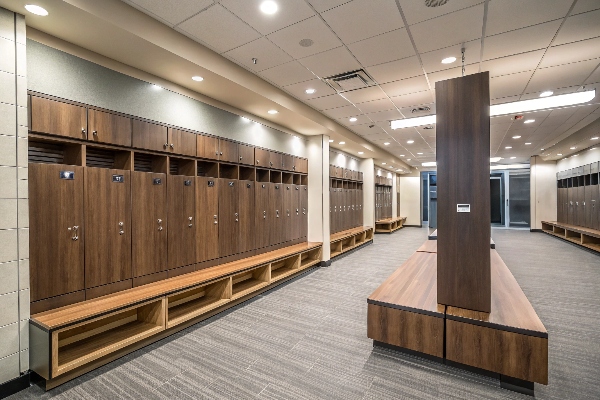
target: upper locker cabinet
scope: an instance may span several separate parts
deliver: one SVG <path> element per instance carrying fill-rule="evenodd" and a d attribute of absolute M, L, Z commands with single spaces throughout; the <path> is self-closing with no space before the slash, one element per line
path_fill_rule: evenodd
<path fill-rule="evenodd" d="M 132 146 L 135 148 L 145 149 L 155 151 L 167 151 L 168 147 L 168 142 L 167 127 L 152 123 L 135 119 L 132 120 Z"/>
<path fill-rule="evenodd" d="M 231 179 L 219 178 L 219 189 L 219 257 L 225 257 L 233 255 L 239 252 L 240 225 L 239 220 L 239 202 L 238 193 L 240 181 Z"/>
<path fill-rule="evenodd" d="M 269 155 L 270 157 L 270 152 L 267 150 L 258 148 L 254 148 L 254 156 L 255 166 L 265 168 L 269 168 L 270 166 L 269 161 L 270 163 Z"/>
<path fill-rule="evenodd" d="M 31 131 L 41 133 L 64 136 L 79 139 L 87 139 L 87 109 L 83 107 L 39 97 L 31 96 Z"/>
<path fill-rule="evenodd" d="M 172 269 L 193 264 L 196 262 L 196 232 L 194 219 L 196 214 L 195 200 L 196 194 L 195 189 L 196 181 L 195 177 L 179 175 L 168 175 L 167 179 L 168 207 L 168 268 Z"/>
<path fill-rule="evenodd" d="M 138 277 L 167 270 L 167 190 L 166 173 L 131 172 L 132 208 L 132 277 Z"/>
<path fill-rule="evenodd" d="M 196 227 L 196 258 L 197 262 L 202 262 L 219 258 L 219 180 L 214 178 L 204 177 L 197 177 L 196 200 L 197 207 L 196 208 Z"/>
<path fill-rule="evenodd" d="M 296 158 L 295 159 L 295 172 L 300 173 L 307 174 L 308 172 L 308 159 L 304 158 L 300 158 L 298 157 Z"/>
<path fill-rule="evenodd" d="M 88 109 L 88 123 L 89 129 L 88 140 L 101 143 L 106 143 L 123 146 L 131 147 L 132 143 L 132 125 L 131 118 L 93 109 Z"/>
<path fill-rule="evenodd" d="M 197 142 L 196 133 L 178 129 L 170 128 L 168 130 L 168 139 L 169 147 L 168 149 L 171 153 L 193 157 L 197 156 Z"/>
<path fill-rule="evenodd" d="M 232 163 L 239 163 L 238 144 L 229 140 L 223 139 L 219 139 L 219 160 Z"/>
<path fill-rule="evenodd" d="M 132 278 L 131 259 L 131 192 L 130 171 L 111 169 L 86 167 L 85 172 L 85 228 L 86 232 L 85 249 L 85 276 L 86 288 L 91 288 Z"/>
<path fill-rule="evenodd" d="M 255 249 L 255 241 L 254 236 L 257 234 L 263 234 L 263 232 L 256 231 L 254 227 L 255 217 L 254 211 L 255 205 L 255 182 L 251 181 L 238 181 L 239 186 L 238 191 L 238 206 L 240 239 L 239 240 L 239 253 L 244 253 Z"/>
<path fill-rule="evenodd" d="M 70 165 L 30 163 L 28 168 L 29 176 L 29 239 L 35 245 L 30 247 L 30 274 L 31 302 L 78 291 L 84 288 L 84 168 Z"/>
<path fill-rule="evenodd" d="M 254 160 L 255 151 L 253 146 L 247 144 L 243 144 L 242 143 L 238 144 L 238 161 L 240 164 L 247 165 L 254 165 L 255 161 Z"/>
<path fill-rule="evenodd" d="M 282 154 L 282 169 L 286 171 L 294 171 L 295 167 L 295 163 L 294 156 L 287 154 Z"/>
<path fill-rule="evenodd" d="M 269 151 L 269 168 L 276 169 L 283 169 L 283 156 L 281 153 L 277 153 L 272 151 Z"/>
<path fill-rule="evenodd" d="M 271 211 L 269 191 L 270 192 L 269 186 L 275 185 L 273 183 L 263 182 L 255 182 L 255 207 L 254 211 L 255 229 L 255 248 L 259 249 L 270 246 L 270 233 L 271 225 L 270 221 L 273 216 Z"/>
<path fill-rule="evenodd" d="M 214 160 L 219 160 L 219 139 L 216 137 L 198 134 L 196 139 L 197 141 L 197 157 L 202 158 Z"/>

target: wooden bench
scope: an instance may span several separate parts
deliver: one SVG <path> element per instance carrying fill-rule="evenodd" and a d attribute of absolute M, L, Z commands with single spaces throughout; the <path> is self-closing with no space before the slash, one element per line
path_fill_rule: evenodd
<path fill-rule="evenodd" d="M 428 240 L 437 240 L 437 234 L 438 230 L 437 229 L 432 232 L 432 233 L 428 235 Z M 494 241 L 491 237 L 490 240 L 490 248 L 495 250 L 496 246 Z"/>
<path fill-rule="evenodd" d="M 265 291 L 320 263 L 322 252 L 322 243 L 303 243 L 240 260 L 194 272 L 38 314 L 32 316 L 30 322 L 30 368 L 46 380 L 46 389 L 52 388 L 146 345 L 161 339 Z"/>
<path fill-rule="evenodd" d="M 600 252 L 600 231 L 573 225 L 551 221 L 542 221 L 542 231 L 553 236 L 566 240 L 570 242 L 594 251 Z"/>
<path fill-rule="evenodd" d="M 330 235 L 330 258 L 332 259 L 342 254 L 372 241 L 373 239 L 373 227 L 357 227 Z"/>
<path fill-rule="evenodd" d="M 368 337 L 374 340 L 376 344 L 385 344 L 432 356 L 445 363 L 473 367 L 498 374 L 503 383 L 515 378 L 528 384 L 534 382 L 548 384 L 548 333 L 512 274 L 495 250 L 491 249 L 491 271 L 492 287 L 491 310 L 489 314 L 437 304 L 437 241 L 428 241 L 382 284 L 368 299 Z"/>
<path fill-rule="evenodd" d="M 384 219 L 376 221 L 375 226 L 375 233 L 391 233 L 402 228 L 405 221 L 406 221 L 407 217 L 397 217 L 393 218 Z"/>

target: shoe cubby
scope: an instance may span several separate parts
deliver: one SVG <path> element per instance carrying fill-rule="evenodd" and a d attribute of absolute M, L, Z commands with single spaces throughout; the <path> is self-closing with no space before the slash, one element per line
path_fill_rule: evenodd
<path fill-rule="evenodd" d="M 270 173 L 270 182 L 273 183 L 282 183 L 282 172 L 278 171 L 275 171 L 271 170 Z"/>
<path fill-rule="evenodd" d="M 308 185 L 308 175 L 301 175 L 301 185 Z"/>
<path fill-rule="evenodd" d="M 250 167 L 246 167 L 240 166 L 239 169 L 239 180 L 251 181 L 255 181 L 256 177 L 255 168 Z"/>
<path fill-rule="evenodd" d="M 86 166 L 89 167 L 110 169 L 133 170 L 133 151 L 126 151 L 114 150 L 109 148 L 86 146 L 85 154 Z"/>
<path fill-rule="evenodd" d="M 556 226 L 549 228 L 549 231 L 557 235 L 564 236 L 565 236 L 565 229 L 557 226 Z"/>
<path fill-rule="evenodd" d="M 282 183 L 285 184 L 293 184 L 293 174 L 284 172 L 283 174 L 282 172 Z"/>
<path fill-rule="evenodd" d="M 577 232 L 566 229 L 565 232 L 565 238 L 570 241 L 574 243 L 580 244 L 581 242 L 581 234 Z"/>
<path fill-rule="evenodd" d="M 354 247 L 355 245 L 355 236 L 352 236 L 348 238 L 342 240 L 342 250 L 346 251 Z"/>
<path fill-rule="evenodd" d="M 239 176 L 239 169 L 237 165 L 229 164 L 221 164 L 223 163 L 219 164 L 219 178 L 230 179 L 238 180 Z"/>
<path fill-rule="evenodd" d="M 585 247 L 592 249 L 596 251 L 600 251 L 600 239 L 599 237 L 591 236 L 586 234 L 582 234 L 581 237 L 581 244 Z"/>
<path fill-rule="evenodd" d="M 38 163 L 61 164 L 81 166 L 84 165 L 85 157 L 85 146 L 81 144 L 71 144 L 58 141 L 29 139 L 28 158 L 28 162 L 33 163 Z"/>
<path fill-rule="evenodd" d="M 214 178 L 219 178 L 219 168 L 218 163 L 214 162 L 206 161 L 197 161 L 197 176 L 207 177 Z"/>
<path fill-rule="evenodd" d="M 232 299 L 240 298 L 270 284 L 270 271 L 269 264 L 243 273 L 232 276 Z"/>
<path fill-rule="evenodd" d="M 322 255 L 322 248 L 317 248 L 312 250 L 305 252 L 300 255 L 300 269 L 307 268 L 318 263 L 320 263 Z"/>
<path fill-rule="evenodd" d="M 293 184 L 297 185 L 301 185 L 301 175 L 297 174 L 293 174 Z"/>
<path fill-rule="evenodd" d="M 170 157 L 169 160 L 169 174 L 173 175 L 196 176 L 197 173 L 196 168 L 196 160 L 182 158 Z"/>
<path fill-rule="evenodd" d="M 331 258 L 332 258 L 342 253 L 342 240 L 331 243 L 330 254 L 331 252 Z"/>
<path fill-rule="evenodd" d="M 163 156 L 145 153 L 134 152 L 134 161 L 133 163 L 134 167 L 134 171 L 138 172 L 161 173 L 168 173 L 168 156 Z"/>
<path fill-rule="evenodd" d="M 231 278 L 229 277 L 213 283 L 194 288 L 173 294 L 167 297 L 167 329 L 206 313 L 225 304 L 231 300 L 232 290 Z"/>
<path fill-rule="evenodd" d="M 295 256 L 274 262 L 271 265 L 271 281 L 274 282 L 284 278 L 298 271 L 300 267 L 300 255 L 295 255 Z"/>
<path fill-rule="evenodd" d="M 270 182 L 269 170 L 263 169 L 256 169 L 256 181 L 265 183 Z"/>

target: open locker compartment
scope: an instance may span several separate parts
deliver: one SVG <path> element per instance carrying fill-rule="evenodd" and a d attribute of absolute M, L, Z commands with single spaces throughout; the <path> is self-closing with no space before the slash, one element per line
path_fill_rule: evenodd
<path fill-rule="evenodd" d="M 320 263 L 322 255 L 322 248 L 316 248 L 302 253 L 300 259 L 300 269 L 304 269 L 314 265 Z"/>
<path fill-rule="evenodd" d="M 271 264 L 271 282 L 277 281 L 291 275 L 295 273 L 299 270 L 300 266 L 300 255 L 294 255 L 294 256 L 277 261 Z"/>
<path fill-rule="evenodd" d="M 266 286 L 270 283 L 270 266 L 269 264 L 232 276 L 232 300 L 242 297 Z"/>
<path fill-rule="evenodd" d="M 178 292 L 167 297 L 167 329 L 184 322 L 206 313 L 225 304 L 230 301 L 231 295 L 231 277 L 227 278 L 208 284 Z"/>

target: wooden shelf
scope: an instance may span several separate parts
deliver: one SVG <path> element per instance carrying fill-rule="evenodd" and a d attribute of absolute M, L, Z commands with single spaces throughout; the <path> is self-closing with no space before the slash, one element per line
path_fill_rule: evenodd
<path fill-rule="evenodd" d="M 591 250 L 598 252 L 600 252 L 600 231 L 583 227 L 551 221 L 542 221 L 542 232 L 562 239 Z"/>
<path fill-rule="evenodd" d="M 243 297 L 268 285 L 270 282 L 270 265 L 266 265 L 237 275 L 232 276 L 232 294 L 231 298 L 235 299 Z"/>
<path fill-rule="evenodd" d="M 269 283 L 257 279 L 251 278 L 240 283 L 236 283 L 233 287 L 232 293 L 233 293 L 232 299 L 240 298 L 257 290 L 267 285 Z"/>
<path fill-rule="evenodd" d="M 167 328 L 174 326 L 208 312 L 225 304 L 231 300 L 231 279 L 227 278 L 211 284 L 176 293 L 167 297 Z"/>
<path fill-rule="evenodd" d="M 359 227 L 340 232 L 330 235 L 330 246 L 331 244 L 330 257 L 332 258 L 358 247 L 372 240 L 373 238 L 373 228 L 369 227 Z"/>
<path fill-rule="evenodd" d="M 403 224 L 406 220 L 406 217 L 397 217 L 393 218 L 390 218 L 376 221 L 375 226 L 375 233 L 391 233 L 403 228 Z"/>
<path fill-rule="evenodd" d="M 300 261 L 301 256 L 299 255 L 293 257 L 275 262 L 271 264 L 271 281 L 276 281 L 284 278 L 288 276 L 293 274 L 299 270 L 301 264 Z"/>

